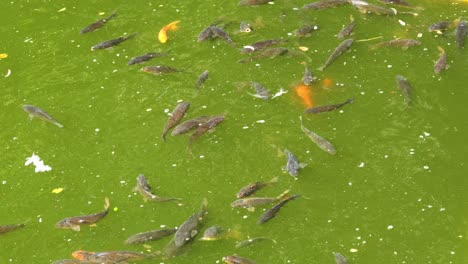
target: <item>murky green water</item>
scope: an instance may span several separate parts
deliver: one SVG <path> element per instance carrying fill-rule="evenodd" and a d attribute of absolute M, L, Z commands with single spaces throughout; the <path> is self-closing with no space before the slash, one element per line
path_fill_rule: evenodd
<path fill-rule="evenodd" d="M 468 4 L 449 1 L 410 1 L 426 8 L 418 16 L 404 15 L 389 17 L 361 14 L 349 6 L 317 11 L 295 10 L 310 1 L 278 1 L 274 4 L 248 8 L 237 6 L 237 1 L 80 1 L 72 4 L 64 1 L 5 1 L 0 4 L 0 52 L 10 56 L 0 61 L 1 113 L 0 225 L 25 222 L 26 228 L 0 236 L 0 263 L 45 263 L 70 257 L 71 252 L 81 249 L 91 251 L 124 250 L 147 252 L 161 250 L 169 239 L 138 245 L 124 245 L 123 241 L 132 234 L 166 226 L 177 227 L 198 209 L 204 196 L 208 199 L 209 213 L 204 227 L 216 225 L 240 231 L 242 238 L 264 236 L 278 241 L 259 243 L 248 248 L 234 249 L 236 240 L 190 243 L 183 254 L 163 263 L 218 263 L 226 255 L 236 254 L 264 263 L 334 263 L 332 252 L 341 252 L 352 263 L 467 263 L 467 182 L 465 172 L 468 149 L 465 145 L 468 123 L 465 116 L 468 92 L 466 88 L 467 50 L 458 50 L 452 33 L 438 35 L 427 32 L 428 25 L 441 20 L 467 17 Z M 225 27 L 239 46 L 274 37 L 289 39 L 285 46 L 300 54 L 299 46 L 308 47 L 309 64 L 320 80 L 312 86 L 312 102 L 317 105 L 338 103 L 354 95 L 355 102 L 339 111 L 304 117 L 306 127 L 329 139 L 339 152 L 333 157 L 317 148 L 301 131 L 299 118 L 305 107 L 293 88 L 302 79 L 304 55 L 293 55 L 244 64 L 237 63 L 244 55 L 221 40 L 196 42 L 199 32 L 220 17 L 233 22 Z M 250 182 L 269 179 L 280 175 L 279 183 L 260 192 L 259 196 L 275 196 L 287 189 L 304 196 L 286 205 L 274 219 L 263 225 L 255 224 L 262 211 L 233 210 L 230 205 L 239 189 Z M 171 137 L 164 143 L 160 137 L 163 126 L 179 99 L 192 103 L 187 117 L 224 114 L 227 118 L 214 132 L 202 137 L 187 152 L 187 136 Z M 379 41 L 359 42 L 323 72 L 316 71 L 340 42 L 334 35 L 348 22 L 351 13 L 357 22 L 353 39 L 366 39 L 382 36 L 386 41 L 395 37 L 419 39 L 423 45 L 403 51 L 392 47 L 369 51 L 368 46 Z M 94 227 L 83 226 L 80 232 L 55 228 L 53 224 L 66 217 L 102 211 L 105 196 L 110 198 L 112 211 Z M 183 71 L 172 75 L 154 76 L 137 71 L 141 66 L 127 67 L 128 59 L 152 51 L 169 51 L 169 56 L 155 59 L 144 65 L 167 65 Z M 182 203 L 147 203 L 132 191 L 139 173 L 144 173 L 158 195 L 184 198 Z M 235 83 L 256 80 L 275 94 L 281 87 L 289 92 L 268 102 L 253 97 Z M 296 180 L 281 171 L 286 159 L 278 151 L 288 147 L 306 166 Z M 30 120 L 21 108 L 24 103 L 39 106 L 65 125 L 62 129 L 37 119 Z M 414 104 L 407 108 L 394 80 L 397 73 L 407 77 L 414 89 Z M 116 9 L 119 15 L 96 32 L 80 35 L 80 29 L 99 18 L 99 12 L 110 13 Z M 137 37 L 109 50 L 90 52 L 91 45 L 134 32 L 138 33 Z M 433 74 L 433 65 L 438 56 L 437 45 L 447 50 L 450 68 L 439 76 Z M 169 33 L 169 42 L 161 45 L 156 38 L 159 28 L 175 20 L 181 20 L 179 30 Z M 289 34 L 306 23 L 317 23 L 320 29 L 311 36 L 299 40 Z M 35 173 L 33 165 L 23 166 L 33 152 L 53 168 L 50 172 Z M 210 77 L 197 94 L 193 88 L 198 75 L 205 70 L 210 70 Z M 240 21 L 247 21 L 255 26 L 250 34 L 237 34 Z M 330 78 L 333 84 L 327 89 L 322 81 Z M 54 188 L 65 188 L 60 194 L 51 193 Z"/>

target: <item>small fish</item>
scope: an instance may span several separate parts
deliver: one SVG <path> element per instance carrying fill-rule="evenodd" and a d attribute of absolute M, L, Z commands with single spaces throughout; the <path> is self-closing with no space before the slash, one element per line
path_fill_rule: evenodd
<path fill-rule="evenodd" d="M 265 87 L 260 84 L 256 82 L 250 82 L 251 87 L 255 89 L 256 93 L 256 94 L 249 94 L 257 98 L 261 99 L 266 100 L 270 99 L 270 94 L 269 92 Z"/>
<path fill-rule="evenodd" d="M 167 32 L 177 30 L 178 28 L 177 24 L 181 22 L 178 20 L 173 22 L 172 22 L 162 27 L 158 34 L 158 39 L 160 43 L 166 43 L 168 39 Z"/>
<path fill-rule="evenodd" d="M 162 133 L 162 138 L 165 142 L 166 140 L 166 135 L 170 129 L 171 129 L 177 125 L 178 125 L 185 115 L 189 108 L 191 103 L 183 101 L 185 102 L 180 102 L 175 108 L 167 120 Z"/>
<path fill-rule="evenodd" d="M 462 20 L 458 25 L 456 31 L 456 41 L 459 48 L 464 48 L 466 38 L 468 34 L 467 24 L 466 20 Z"/>
<path fill-rule="evenodd" d="M 303 79 L 303 83 L 308 86 L 311 84 L 316 81 L 317 77 L 314 77 L 311 72 L 309 68 L 306 65 L 304 74 Z"/>
<path fill-rule="evenodd" d="M 389 9 L 375 5 L 369 4 L 367 2 L 359 1 L 351 1 L 352 5 L 358 9 L 358 11 L 364 14 L 371 13 L 378 15 L 383 15 L 392 16 L 397 14 L 397 13 L 396 9 Z"/>
<path fill-rule="evenodd" d="M 209 119 L 209 120 L 198 127 L 190 137 L 189 140 L 189 146 L 193 144 L 193 142 L 208 131 L 214 128 L 215 127 L 224 120 L 224 116 L 216 116 Z"/>
<path fill-rule="evenodd" d="M 272 203 L 287 198 L 289 195 L 289 190 L 287 190 L 282 193 L 276 197 L 250 197 L 238 199 L 231 203 L 231 207 L 236 208 L 245 208 L 249 210 L 249 211 L 253 211 L 255 207 L 256 207 Z"/>
<path fill-rule="evenodd" d="M 338 253 L 334 253 L 334 256 L 336 264 L 348 264 L 347 260 L 346 259 L 342 254 Z"/>
<path fill-rule="evenodd" d="M 311 95 L 311 90 L 309 86 L 304 84 L 299 83 L 301 84 L 296 85 L 294 89 L 296 93 L 301 99 L 306 106 L 306 107 L 310 107 L 314 104 L 312 104 Z"/>
<path fill-rule="evenodd" d="M 202 116 L 200 117 L 188 120 L 176 126 L 172 131 L 171 135 L 174 136 L 186 133 L 193 129 L 197 128 L 204 123 L 208 121 L 211 117 L 209 116 Z"/>
<path fill-rule="evenodd" d="M 116 11 L 114 11 L 111 15 L 105 18 L 99 20 L 91 24 L 84 28 L 80 31 L 80 34 L 83 34 L 91 32 L 96 30 L 100 28 L 110 20 L 117 15 Z"/>
<path fill-rule="evenodd" d="M 159 53 L 152 52 L 139 56 L 133 58 L 128 61 L 128 65 L 140 64 L 140 63 L 151 60 L 152 59 L 158 57 L 166 56 L 166 53 Z"/>
<path fill-rule="evenodd" d="M 328 66 L 335 60 L 350 48 L 354 41 L 354 39 L 346 39 L 336 48 L 335 49 L 329 57 L 323 66 L 318 69 L 321 71 L 322 71 Z"/>
<path fill-rule="evenodd" d="M 417 46 L 421 45 L 421 42 L 417 40 L 411 39 L 395 39 L 393 40 L 387 41 L 375 44 L 370 47 L 370 50 L 372 50 L 383 47 L 399 47 L 403 49 L 404 50 L 408 49 L 408 47 Z"/>
<path fill-rule="evenodd" d="M 337 36 L 339 39 L 343 39 L 349 36 L 352 32 L 353 31 L 356 24 L 356 22 L 351 14 L 351 22 L 338 33 Z"/>
<path fill-rule="evenodd" d="M 100 49 L 106 49 L 117 45 L 129 39 L 133 38 L 136 34 L 137 33 L 133 33 L 133 34 L 125 36 L 120 37 L 115 39 L 105 41 L 97 44 L 91 47 L 91 49 L 92 51 Z"/>
<path fill-rule="evenodd" d="M 63 259 L 61 260 L 57 260 L 51 263 L 54 264 L 95 264 L 96 262 L 89 261 L 85 261 L 74 259 Z"/>
<path fill-rule="evenodd" d="M 335 110 L 344 106 L 354 101 L 354 97 L 351 97 L 344 102 L 342 103 L 330 105 L 317 106 L 309 108 L 308 107 L 305 111 L 304 109 L 304 113 L 309 114 L 314 114 L 331 111 Z"/>
<path fill-rule="evenodd" d="M 198 78 L 196 84 L 195 83 L 195 88 L 197 91 L 200 87 L 208 78 L 209 71 L 207 70 L 205 70 Z"/>
<path fill-rule="evenodd" d="M 8 225 L 0 225 L 0 234 L 7 233 L 18 229 L 21 228 L 25 227 L 25 224 L 12 224 Z"/>
<path fill-rule="evenodd" d="M 308 10 L 310 9 L 317 10 L 334 7 L 342 5 L 348 4 L 348 1 L 346 0 L 321 0 L 323 1 L 319 1 L 304 5 L 303 8 L 304 9 Z"/>
<path fill-rule="evenodd" d="M 233 40 L 231 38 L 224 30 L 219 27 L 215 26 L 211 26 L 211 30 L 214 36 L 222 39 L 226 41 L 233 46 L 235 46 L 235 44 Z"/>
<path fill-rule="evenodd" d="M 208 26 L 208 27 L 201 31 L 197 38 L 198 43 L 199 42 L 202 42 L 213 37 L 213 32 L 211 28 L 213 25 Z"/>
<path fill-rule="evenodd" d="M 448 29 L 451 24 L 451 22 L 449 21 L 441 21 L 430 25 L 428 28 L 428 31 L 431 32 L 439 32 L 437 33 L 442 34 L 442 32 Z"/>
<path fill-rule="evenodd" d="M 332 144 L 331 143 L 315 133 L 311 131 L 305 127 L 302 120 L 302 116 L 300 116 L 301 128 L 301 129 L 311 140 L 313 142 L 321 149 L 326 152 L 332 155 L 336 155 L 336 150 Z"/>
<path fill-rule="evenodd" d="M 244 21 L 243 20 L 240 24 L 240 28 L 239 31 L 244 33 L 248 33 L 252 32 L 252 28 L 250 24 Z"/>
<path fill-rule="evenodd" d="M 242 198 L 250 196 L 259 190 L 263 188 L 274 184 L 278 182 L 279 178 L 280 177 L 274 177 L 273 179 L 268 182 L 257 182 L 259 181 L 250 184 L 242 188 L 236 195 L 237 198 Z"/>
<path fill-rule="evenodd" d="M 88 215 L 72 217 L 67 218 L 63 219 L 56 223 L 55 227 L 58 228 L 71 229 L 75 231 L 80 231 L 80 225 L 89 225 L 93 224 L 97 222 L 108 214 L 110 205 L 109 198 L 105 197 L 105 210 L 97 213 Z"/>
<path fill-rule="evenodd" d="M 258 59 L 265 58 L 274 58 L 287 54 L 289 50 L 287 48 L 279 47 L 277 48 L 272 48 L 266 49 L 260 53 L 258 54 L 242 60 L 238 61 L 240 63 L 244 63 L 251 62 Z"/>
<path fill-rule="evenodd" d="M 130 261 L 147 259 L 153 257 L 153 255 L 136 252 L 128 251 L 112 251 L 94 252 L 79 250 L 72 253 L 72 257 L 78 260 L 88 261 L 96 263 L 122 263 L 125 261 Z"/>
<path fill-rule="evenodd" d="M 232 255 L 233 256 L 229 256 L 223 257 L 223 261 L 228 264 L 253 264 L 257 263 L 252 260 L 238 256 Z"/>
<path fill-rule="evenodd" d="M 408 81 L 407 82 L 406 78 L 400 75 L 397 75 L 396 78 L 398 87 L 401 89 L 405 97 L 405 100 L 408 106 L 412 101 L 412 88 Z"/>
<path fill-rule="evenodd" d="M 226 231 L 222 228 L 218 226 L 213 226 L 206 229 L 201 239 L 199 240 L 206 241 L 214 241 L 222 239 L 224 236 Z"/>
<path fill-rule="evenodd" d="M 143 197 L 145 201 L 168 202 L 166 201 L 178 201 L 182 199 L 178 198 L 174 198 L 160 197 L 152 193 L 152 188 L 149 184 L 146 178 L 143 174 L 140 174 L 137 178 L 137 186 L 132 190 L 141 194 Z"/>
<path fill-rule="evenodd" d="M 440 74 L 442 70 L 446 69 L 448 68 L 447 61 L 447 55 L 445 51 L 442 47 L 439 46 L 438 49 L 440 52 L 439 58 L 436 62 L 434 66 L 434 71 L 436 74 Z"/>
<path fill-rule="evenodd" d="M 241 0 L 238 5 L 241 6 L 249 6 L 256 5 L 265 4 L 269 2 L 273 2 L 275 0 Z"/>
<path fill-rule="evenodd" d="M 193 215 L 180 226 L 177 230 L 174 236 L 174 243 L 176 247 L 181 247 L 191 240 L 196 236 L 201 225 L 204 220 L 207 213 L 207 207 L 208 203 L 205 197 L 202 202 L 201 209 Z"/>
<path fill-rule="evenodd" d="M 140 69 L 140 71 L 153 74 L 154 75 L 160 75 L 170 73 L 178 72 L 180 71 L 176 69 L 168 66 L 160 65 L 156 65 L 158 66 L 146 66 Z"/>
<path fill-rule="evenodd" d="M 283 200 L 276 205 L 269 209 L 264 213 L 262 214 L 257 222 L 257 224 L 262 224 L 270 220 L 276 216 L 276 215 L 285 204 L 292 200 L 296 199 L 296 198 L 302 196 L 298 194 L 297 194 Z"/>
<path fill-rule="evenodd" d="M 287 158 L 287 163 L 285 167 L 282 168 L 289 173 L 291 177 L 297 177 L 300 169 L 306 166 L 305 164 L 300 164 L 296 156 L 288 150 L 286 149 L 285 148 L 284 152 Z"/>
<path fill-rule="evenodd" d="M 310 36 L 313 32 L 318 30 L 318 26 L 316 25 L 306 25 L 299 29 L 298 29 L 294 32 L 295 36 L 300 38 Z"/>
<path fill-rule="evenodd" d="M 61 128 L 65 127 L 61 124 L 45 111 L 37 107 L 30 105 L 23 105 L 23 110 L 27 112 L 29 114 L 30 118 L 36 117 L 40 119 L 44 120 L 53 124 Z"/>
<path fill-rule="evenodd" d="M 145 232 L 140 233 L 130 236 L 125 242 L 125 244 L 131 244 L 144 243 L 148 241 L 153 241 L 161 239 L 175 233 L 178 230 L 175 228 L 171 228 L 169 229 L 162 229 Z"/>
<path fill-rule="evenodd" d="M 266 240 L 271 241 L 276 244 L 277 242 L 274 240 L 270 238 L 264 237 L 258 237 L 254 238 L 251 238 L 237 243 L 235 247 L 236 248 L 242 248 L 248 246 L 249 246 L 256 243 L 260 241 L 264 241 Z"/>
<path fill-rule="evenodd" d="M 243 46 L 242 50 L 241 48 L 241 53 L 244 54 L 246 54 L 261 50 L 274 45 L 287 42 L 287 40 L 279 39 L 270 39 L 272 40 L 267 40 L 254 43 L 249 45 Z"/>

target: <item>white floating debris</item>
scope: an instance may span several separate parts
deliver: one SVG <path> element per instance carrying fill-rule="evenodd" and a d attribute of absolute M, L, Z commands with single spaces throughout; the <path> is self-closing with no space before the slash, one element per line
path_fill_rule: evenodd
<path fill-rule="evenodd" d="M 5 180 L 3 180 L 2 183 L 4 185 L 8 182 Z"/>
<path fill-rule="evenodd" d="M 362 162 L 357 166 L 361 168 L 364 167 L 365 163 L 363 162 Z"/>
<path fill-rule="evenodd" d="M 358 249 L 352 248 L 351 247 L 350 252 L 353 253 L 358 252 Z"/>
<path fill-rule="evenodd" d="M 63 8 L 57 11 L 58 12 L 62 12 L 66 10 L 66 7 Z"/>
<path fill-rule="evenodd" d="M 387 68 L 392 68 L 394 66 L 390 65 L 387 65 Z"/>
<path fill-rule="evenodd" d="M 430 169 L 429 168 L 429 166 L 426 165 L 422 167 L 425 169 L 426 170 Z"/>
<path fill-rule="evenodd" d="M 52 168 L 49 166 L 44 164 L 44 162 L 40 159 L 41 158 L 33 153 L 31 157 L 27 158 L 26 159 L 25 166 L 32 164 L 36 167 L 35 170 L 36 174 L 38 172 L 43 172 L 50 171 Z"/>
<path fill-rule="evenodd" d="M 406 26 L 406 23 L 404 21 L 400 20 L 397 21 L 401 24 L 399 25 Z"/>
<path fill-rule="evenodd" d="M 164 108 L 164 113 L 169 113 L 170 110 L 166 108 L 165 110 Z"/>
<path fill-rule="evenodd" d="M 97 128 L 96 127 L 95 132 L 99 132 L 100 130 L 101 129 Z"/>
<path fill-rule="evenodd" d="M 247 219 L 248 217 L 248 215 L 244 215 L 243 218 L 243 219 Z"/>
<path fill-rule="evenodd" d="M 178 165 L 176 164 L 172 164 L 172 167 L 176 167 Z"/>
<path fill-rule="evenodd" d="M 426 132 L 423 131 L 424 136 L 427 136 L 425 137 L 430 136 L 430 133 Z"/>
<path fill-rule="evenodd" d="M 146 111 L 149 112 L 153 110 L 151 108 L 147 108 Z"/>
<path fill-rule="evenodd" d="M 440 210 L 441 212 L 446 210 L 446 208 L 440 208 L 439 212 Z"/>
<path fill-rule="evenodd" d="M 11 69 L 9 69 L 8 68 L 7 73 L 4 77 L 6 78 L 10 76 L 11 74 Z"/>
<path fill-rule="evenodd" d="M 263 120 L 257 120 L 256 123 L 265 123 L 267 121 Z"/>
<path fill-rule="evenodd" d="M 288 36 L 292 36 L 294 34 L 290 32 L 287 33 Z"/>
<path fill-rule="evenodd" d="M 348 185 L 351 186 L 354 184 L 352 182 L 348 182 Z"/>
<path fill-rule="evenodd" d="M 451 251 L 450 254 L 453 255 L 455 254 L 455 251 Z"/>
<path fill-rule="evenodd" d="M 394 228 L 393 225 L 389 225 L 387 228 L 387 230 L 390 230 Z"/>
<path fill-rule="evenodd" d="M 162 224 L 161 226 L 160 224 L 160 228 L 166 228 L 166 225 Z"/>
<path fill-rule="evenodd" d="M 420 38 L 424 35 L 422 33 L 418 33 L 417 36 L 419 38 Z"/>
<path fill-rule="evenodd" d="M 250 127 L 246 126 L 243 126 L 242 129 L 248 129 Z"/>
<path fill-rule="evenodd" d="M 206 157 L 204 155 L 200 155 L 200 156 L 198 157 L 202 159 Z"/>
<path fill-rule="evenodd" d="M 272 99 L 276 97 L 278 97 L 282 95 L 283 94 L 284 94 L 288 92 L 287 90 L 283 90 L 281 87 L 280 90 L 272 96 Z"/>

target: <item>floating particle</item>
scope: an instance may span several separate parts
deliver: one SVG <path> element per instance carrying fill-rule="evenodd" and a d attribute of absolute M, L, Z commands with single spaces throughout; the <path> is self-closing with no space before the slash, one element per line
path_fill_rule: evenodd
<path fill-rule="evenodd" d="M 299 48 L 298 46 L 299 50 L 304 51 L 304 52 L 309 50 L 309 48 L 304 46 L 300 46 Z"/>
<path fill-rule="evenodd" d="M 426 132 L 423 131 L 424 136 L 427 136 L 425 137 L 430 136 L 430 133 Z"/>
<path fill-rule="evenodd" d="M 404 21 L 400 20 L 397 21 L 401 24 L 399 25 L 406 26 L 406 23 Z"/>
<path fill-rule="evenodd" d="M 263 120 L 257 120 L 256 123 L 265 123 L 267 121 Z"/>
<path fill-rule="evenodd" d="M 3 180 L 2 183 L 4 185 L 8 182 L 5 180 Z"/>
<path fill-rule="evenodd" d="M 422 167 L 425 169 L 426 170 L 430 169 L 429 168 L 429 166 L 426 165 Z"/>
<path fill-rule="evenodd" d="M 348 182 L 348 185 L 351 186 L 354 184 L 352 182 Z"/>
<path fill-rule="evenodd" d="M 7 74 L 4 76 L 5 78 L 10 76 L 11 75 L 11 71 L 9 68 L 7 71 Z"/>
<path fill-rule="evenodd" d="M 387 65 L 387 68 L 392 68 L 394 66 L 390 65 Z"/>
<path fill-rule="evenodd" d="M 52 168 L 49 166 L 44 164 L 44 163 L 40 158 L 39 156 L 35 155 L 35 153 L 33 153 L 31 157 L 26 158 L 25 166 L 32 164 L 35 166 L 35 172 L 46 172 L 51 170 Z"/>
<path fill-rule="evenodd" d="M 390 230 L 394 228 L 393 225 L 389 225 L 387 228 L 387 230 Z"/>
<path fill-rule="evenodd" d="M 364 167 L 365 163 L 363 162 L 362 162 L 357 166 L 361 168 Z"/>
<path fill-rule="evenodd" d="M 145 110 L 148 112 L 153 111 L 151 110 L 153 109 L 149 108 Z"/>
<path fill-rule="evenodd" d="M 242 129 L 248 129 L 250 127 L 246 126 L 243 126 Z"/>
<path fill-rule="evenodd" d="M 8 54 L 6 53 L 1 53 L 0 55 L 0 59 L 3 59 L 8 57 Z"/>
<path fill-rule="evenodd" d="M 164 113 L 169 113 L 170 110 L 166 108 L 165 110 L 164 108 Z"/>
<path fill-rule="evenodd" d="M 66 7 L 63 7 L 63 8 L 57 11 L 58 12 L 62 12 L 66 10 Z"/>
<path fill-rule="evenodd" d="M 97 128 L 96 127 L 95 132 L 99 132 L 100 130 L 101 129 Z"/>
<path fill-rule="evenodd" d="M 115 212 L 119 211 L 118 210 L 118 207 L 114 207 L 113 210 Z"/>
<path fill-rule="evenodd" d="M 247 219 L 248 217 L 248 215 L 244 215 L 243 218 L 243 219 Z"/>
<path fill-rule="evenodd" d="M 353 253 L 358 252 L 358 249 L 352 248 L 351 247 L 350 252 Z"/>
<path fill-rule="evenodd" d="M 65 189 L 61 188 L 56 188 L 52 190 L 52 193 L 56 194 L 60 193 Z"/>

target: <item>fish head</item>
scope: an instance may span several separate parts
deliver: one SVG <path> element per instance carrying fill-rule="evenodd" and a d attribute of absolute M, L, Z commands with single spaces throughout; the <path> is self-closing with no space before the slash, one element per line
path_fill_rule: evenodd
<path fill-rule="evenodd" d="M 245 200 L 243 199 L 239 199 L 231 203 L 231 207 L 242 207 L 244 203 Z"/>
<path fill-rule="evenodd" d="M 78 260 L 84 260 L 84 261 L 89 259 L 92 254 L 96 252 L 92 252 L 81 250 L 77 250 L 79 251 L 75 251 L 72 253 L 72 257 Z"/>
<path fill-rule="evenodd" d="M 71 229 L 75 231 L 80 231 L 80 226 L 75 224 L 70 221 L 70 218 L 66 218 L 62 220 L 61 220 L 55 224 L 55 227 L 58 228 L 67 229 Z"/>

